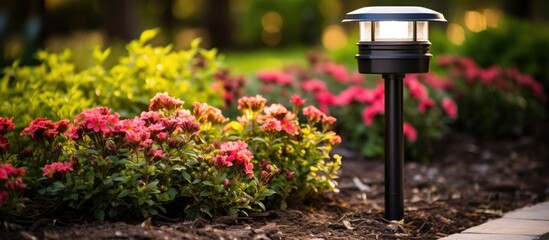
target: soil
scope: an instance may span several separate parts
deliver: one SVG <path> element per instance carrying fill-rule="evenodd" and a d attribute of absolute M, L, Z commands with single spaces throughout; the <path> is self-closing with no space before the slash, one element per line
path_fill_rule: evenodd
<path fill-rule="evenodd" d="M 363 159 L 348 151 L 337 150 L 345 156 L 341 170 L 338 193 L 329 193 L 288 210 L 279 210 L 242 217 L 223 217 L 211 220 L 200 219 L 187 221 L 159 216 L 140 222 L 131 221 L 107 222 L 86 221 L 68 213 L 56 218 L 36 215 L 14 220 L 24 228 L 18 232 L 0 234 L 1 239 L 232 239 L 438 239 L 498 217 L 511 210 L 543 201 L 549 201 L 549 134 L 542 132 L 533 137 L 523 137 L 515 139 L 483 141 L 458 133 L 451 134 L 447 139 L 432 146 L 436 151 L 430 163 L 406 162 L 405 167 L 405 218 L 401 221 L 389 221 L 384 218 L 383 170 L 385 165 L 381 159 Z M 34 207 L 37 212 L 49 206 L 42 201 Z"/>

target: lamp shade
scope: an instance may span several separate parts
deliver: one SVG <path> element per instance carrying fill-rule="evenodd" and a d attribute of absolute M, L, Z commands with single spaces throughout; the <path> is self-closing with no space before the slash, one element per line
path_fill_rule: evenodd
<path fill-rule="evenodd" d="M 429 52 L 430 43 L 428 40 L 428 22 L 447 22 L 441 13 L 423 7 L 405 6 L 380 6 L 378 7 L 365 7 L 349 12 L 343 22 L 358 22 L 360 29 L 360 41 L 358 42 L 359 52 L 356 56 L 360 73 L 422 73 L 428 71 L 429 60 L 432 56 Z"/>
<path fill-rule="evenodd" d="M 421 7 L 411 6 L 377 6 L 375 7 L 366 7 L 355 10 L 347 13 L 346 17 L 342 22 L 351 22 L 374 21 L 425 21 L 446 22 L 446 20 L 442 14 L 433 10 Z"/>

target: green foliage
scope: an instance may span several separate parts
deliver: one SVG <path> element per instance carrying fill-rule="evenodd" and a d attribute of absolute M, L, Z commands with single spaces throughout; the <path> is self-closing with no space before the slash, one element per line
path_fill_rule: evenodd
<path fill-rule="evenodd" d="M 56 120 L 72 117 L 84 109 L 99 105 L 109 106 L 123 116 L 134 116 L 147 107 L 148 100 L 158 92 L 167 92 L 186 101 L 203 101 L 219 107 L 224 105 L 226 93 L 223 82 L 214 77 L 223 68 L 215 49 L 206 50 L 199 47 L 200 40 L 194 40 L 189 50 L 173 51 L 171 45 L 158 47 L 153 46 L 148 42 L 157 35 L 158 29 L 145 30 L 140 38 L 127 44 L 127 55 L 123 56 L 110 68 L 106 68 L 105 60 L 109 57 L 110 49 L 101 50 L 97 48 L 90 54 L 96 64 L 79 70 L 72 61 L 69 49 L 57 54 L 41 51 L 37 54 L 38 66 L 22 66 L 17 62 L 3 70 L 3 76 L 0 81 L 0 116 L 17 116 L 15 124 L 19 127 L 28 125 L 31 120 L 40 117 Z"/>

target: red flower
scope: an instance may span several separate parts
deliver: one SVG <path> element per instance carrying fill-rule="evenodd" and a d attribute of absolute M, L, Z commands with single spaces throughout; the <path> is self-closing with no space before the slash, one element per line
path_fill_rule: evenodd
<path fill-rule="evenodd" d="M 457 118 L 458 114 L 458 109 L 456 103 L 451 99 L 447 97 L 444 97 L 441 103 L 443 108 L 445 112 L 450 118 L 455 119 Z"/>
<path fill-rule="evenodd" d="M 55 162 L 51 164 L 49 164 L 44 166 L 43 171 L 43 176 L 50 178 L 53 178 L 54 174 L 57 173 L 61 173 L 59 174 L 64 175 L 68 172 L 73 171 L 73 167 L 72 162 Z"/>
<path fill-rule="evenodd" d="M 2 206 L 3 202 L 9 198 L 9 193 L 6 191 L 0 191 L 0 206 Z"/>
<path fill-rule="evenodd" d="M 0 117 L 0 135 L 4 135 L 8 132 L 14 129 L 15 126 L 13 122 L 13 117 L 9 118 L 5 117 Z"/>
<path fill-rule="evenodd" d="M 53 122 L 44 118 L 36 118 L 31 122 L 27 128 L 23 129 L 24 130 L 20 133 L 23 137 L 25 135 L 29 135 L 33 138 L 41 138 L 52 135 L 52 131 L 56 128 Z"/>
<path fill-rule="evenodd" d="M 406 122 L 404 122 L 403 125 L 403 133 L 406 138 L 409 142 L 415 142 L 417 139 L 417 132 L 415 128 L 410 124 Z"/>
<path fill-rule="evenodd" d="M 426 111 L 428 109 L 435 106 L 435 104 L 434 100 L 430 99 L 431 98 L 428 98 L 421 100 L 418 105 L 418 111 L 422 113 Z"/>

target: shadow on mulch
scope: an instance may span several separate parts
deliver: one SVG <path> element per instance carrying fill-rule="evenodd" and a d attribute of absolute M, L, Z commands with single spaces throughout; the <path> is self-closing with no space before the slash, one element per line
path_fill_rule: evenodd
<path fill-rule="evenodd" d="M 279 210 L 242 217 L 223 217 L 212 220 L 198 219 L 194 221 L 186 221 L 158 216 L 143 222 L 98 222 L 68 213 L 64 217 L 54 218 L 30 214 L 14 221 L 24 227 L 23 231 L 12 233 L 0 233 L 0 239 L 215 239 L 435 239 L 459 232 L 488 220 L 501 217 L 505 212 L 549 199 L 549 137 L 527 137 L 509 140 L 482 141 L 456 133 L 434 147 L 438 150 L 431 163 L 426 164 L 407 162 L 405 166 L 405 218 L 400 222 L 383 219 L 383 160 L 365 160 L 343 151 L 346 155 L 340 172 L 339 193 L 329 193 L 289 210 Z M 37 201 L 36 212 L 48 209 L 48 205 Z"/>

